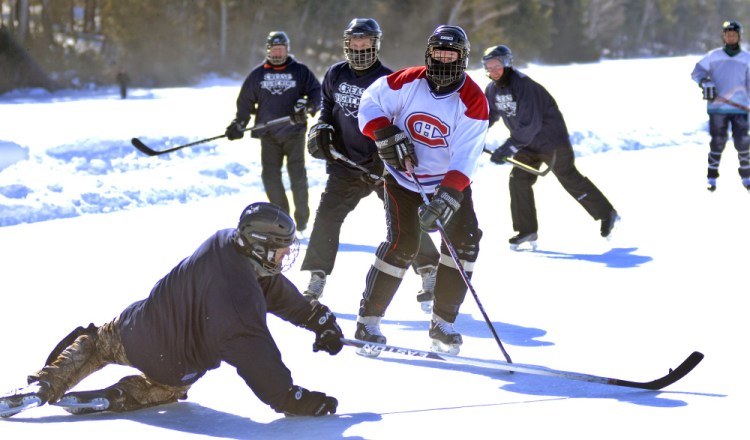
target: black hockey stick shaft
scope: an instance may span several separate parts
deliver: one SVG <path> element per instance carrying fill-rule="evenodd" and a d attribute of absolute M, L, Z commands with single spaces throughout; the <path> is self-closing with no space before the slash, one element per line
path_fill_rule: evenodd
<path fill-rule="evenodd" d="M 458 356 L 395 346 L 341 338 L 343 345 L 359 348 L 363 348 L 369 351 L 380 353 L 391 353 L 404 356 L 480 367 L 503 371 L 515 372 L 602 384 L 650 390 L 659 390 L 676 382 L 692 371 L 702 360 L 705 355 L 696 351 L 691 354 L 675 369 L 670 369 L 668 374 L 652 381 L 644 382 L 631 381 L 582 373 L 551 369 L 546 367 L 528 364 L 517 364 Z"/>
<path fill-rule="evenodd" d="M 496 331 L 483 306 L 458 255 L 447 234 L 441 220 L 436 220 L 436 224 L 444 244 L 448 250 L 457 270 L 470 291 L 482 315 L 507 362 L 512 363 L 511 359 Z M 411 162 L 407 160 L 406 163 L 407 170 L 418 189 L 425 204 L 429 204 L 429 199 L 425 191 L 415 173 Z"/>
<path fill-rule="evenodd" d="M 158 156 L 201 144 L 226 137 L 226 134 L 216 136 L 196 141 L 186 144 L 159 151 L 152 149 L 146 145 L 138 138 L 134 138 L 130 141 L 134 147 L 148 156 Z M 291 116 L 286 116 L 281 118 L 275 119 L 262 124 L 258 124 L 252 127 L 246 128 L 242 131 L 251 131 L 291 121 Z"/>
<path fill-rule="evenodd" d="M 543 171 L 537 169 L 533 167 L 515 159 L 512 157 L 506 157 L 504 160 L 514 166 L 532 174 L 539 176 L 544 176 L 548 174 L 554 166 L 556 162 L 556 151 L 553 151 L 553 155 L 551 160 L 547 168 Z M 483 152 L 490 154 L 494 152 L 485 148 Z"/>
<path fill-rule="evenodd" d="M 356 163 L 347 157 L 335 150 L 331 148 L 330 152 L 331 156 L 335 159 L 342 162 L 347 165 L 353 168 L 364 172 L 368 174 L 373 181 L 382 181 L 383 177 L 370 172 L 371 171 L 363 166 Z"/>

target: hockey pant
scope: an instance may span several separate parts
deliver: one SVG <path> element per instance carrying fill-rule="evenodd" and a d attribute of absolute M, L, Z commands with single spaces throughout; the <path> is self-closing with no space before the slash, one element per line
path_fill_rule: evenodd
<path fill-rule="evenodd" d="M 748 114 L 736 114 L 714 113 L 709 115 L 709 131 L 711 136 L 710 145 L 710 151 L 708 157 L 708 167 L 707 178 L 719 178 L 719 168 L 721 157 L 728 139 L 728 128 L 731 123 L 732 129 L 732 133 L 735 149 L 737 150 L 739 165 L 738 172 L 741 178 L 745 178 L 750 177 L 750 137 L 748 134 Z"/>
<path fill-rule="evenodd" d="M 329 175 L 325 188 L 321 196 L 308 246 L 301 267 L 302 271 L 322 270 L 329 276 L 333 270 L 338 252 L 340 234 L 343 223 L 348 215 L 358 206 L 359 202 L 374 191 L 383 201 L 383 184 L 372 186 L 356 176 Z M 413 262 L 414 269 L 428 266 L 438 267 L 439 253 L 429 235 L 423 232 L 418 253 Z"/>
<path fill-rule="evenodd" d="M 306 229 L 310 214 L 309 203 L 308 183 L 305 165 L 305 131 L 278 137 L 272 134 L 266 134 L 261 137 L 261 161 L 262 169 L 261 176 L 268 201 L 281 207 L 284 212 L 290 214 L 290 207 L 282 179 L 282 168 L 285 156 L 287 164 L 287 171 L 293 196 L 295 210 L 293 216 L 298 230 Z"/>
<path fill-rule="evenodd" d="M 387 233 L 386 240 L 380 244 L 376 252 L 375 261 L 367 274 L 366 285 L 359 312 L 359 316 L 383 316 L 392 300 L 420 245 L 421 231 L 418 216 L 418 209 L 423 203 L 420 194 L 408 190 L 398 185 L 391 176 L 386 176 L 385 193 L 385 206 L 387 222 Z M 478 254 L 481 235 L 474 210 L 470 186 L 464 192 L 464 197 L 459 209 L 445 227 L 446 233 L 458 256 L 465 271 L 470 279 Z M 441 250 L 435 286 L 433 312 L 448 322 L 454 322 L 466 295 L 467 287 L 444 242 L 441 245 Z"/>
<path fill-rule="evenodd" d="M 599 189 L 586 177 L 581 174 L 575 166 L 575 158 L 573 148 L 569 145 L 556 149 L 556 161 L 551 171 L 556 177 L 565 190 L 596 220 L 606 218 L 613 209 L 612 205 Z M 534 233 L 538 231 L 538 226 L 533 187 L 539 177 L 516 167 L 510 172 L 509 185 L 512 221 L 514 230 L 520 233 Z M 543 163 L 549 164 L 554 152 L 537 153 L 526 150 L 521 150 L 513 158 L 538 169 Z"/>

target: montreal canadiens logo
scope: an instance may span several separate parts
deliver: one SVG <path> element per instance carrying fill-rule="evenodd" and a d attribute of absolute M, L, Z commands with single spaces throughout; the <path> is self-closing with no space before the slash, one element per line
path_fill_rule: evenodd
<path fill-rule="evenodd" d="M 406 127 L 413 140 L 434 148 L 441 147 L 447 147 L 446 137 L 450 134 L 450 127 L 439 119 L 432 115 L 424 113 L 413 113 L 406 118 Z"/>

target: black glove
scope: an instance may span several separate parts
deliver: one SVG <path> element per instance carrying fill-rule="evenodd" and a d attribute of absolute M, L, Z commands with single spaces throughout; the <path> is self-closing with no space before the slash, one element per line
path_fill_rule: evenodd
<path fill-rule="evenodd" d="M 444 228 L 452 217 L 455 212 L 460 208 L 460 204 L 463 198 L 463 193 L 453 188 L 445 187 L 438 187 L 429 204 L 423 204 L 419 209 L 419 219 L 421 229 L 426 232 L 433 232 L 438 230 L 438 220 Z"/>
<path fill-rule="evenodd" d="M 248 120 L 234 119 L 229 125 L 226 129 L 225 134 L 229 140 L 233 140 L 240 139 L 244 137 L 244 130 L 248 123 Z"/>
<path fill-rule="evenodd" d="M 293 112 L 291 116 L 291 124 L 302 124 L 306 123 L 307 119 L 307 99 L 301 98 L 296 101 Z"/>
<path fill-rule="evenodd" d="M 713 101 L 716 96 L 715 88 L 715 84 L 709 77 L 701 79 L 699 84 L 703 91 L 703 100 Z"/>
<path fill-rule="evenodd" d="M 511 139 L 508 139 L 499 147 L 493 152 L 490 159 L 493 163 L 500 164 L 505 163 L 507 158 L 512 156 L 518 152 L 520 148 L 514 145 Z"/>
<path fill-rule="evenodd" d="M 393 124 L 386 127 L 374 131 L 375 141 L 378 151 L 379 157 L 385 162 L 400 171 L 406 171 L 406 160 L 410 161 L 415 168 L 418 164 L 413 144 L 406 134 Z"/>
<path fill-rule="evenodd" d="M 324 159 L 332 162 L 334 159 L 331 155 L 331 150 L 335 150 L 335 131 L 334 127 L 327 123 L 319 122 L 309 129 L 307 141 L 307 149 L 311 156 L 318 159 Z"/>
<path fill-rule="evenodd" d="M 289 389 L 286 402 L 281 411 L 276 412 L 282 412 L 287 416 L 321 416 L 329 414 L 335 414 L 338 404 L 338 400 L 321 392 L 309 391 L 302 387 L 294 385 Z"/>
<path fill-rule="evenodd" d="M 327 306 L 321 304 L 315 301 L 313 307 L 312 313 L 304 326 L 316 333 L 316 339 L 313 345 L 313 352 L 325 351 L 332 355 L 339 353 L 342 349 L 343 345 L 341 341 L 343 334 L 340 327 L 336 322 L 336 317 Z"/>

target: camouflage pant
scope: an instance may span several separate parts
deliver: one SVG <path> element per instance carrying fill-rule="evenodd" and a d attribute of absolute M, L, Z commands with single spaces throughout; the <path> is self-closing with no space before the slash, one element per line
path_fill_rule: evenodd
<path fill-rule="evenodd" d="M 65 338 L 52 353 L 44 368 L 31 376 L 30 380 L 37 379 L 49 383 L 51 391 L 48 402 L 56 402 L 68 391 L 89 375 L 109 364 L 131 366 L 126 356 L 119 333 L 117 319 L 98 327 L 91 325 L 86 329 L 79 328 L 68 336 L 76 338 L 67 346 Z M 113 411 L 127 411 L 173 402 L 187 397 L 187 392 L 190 386 L 168 386 L 156 383 L 144 375 L 135 375 L 125 377 L 111 387 L 121 390 L 124 398 L 120 401 L 112 403 L 109 409 Z"/>

